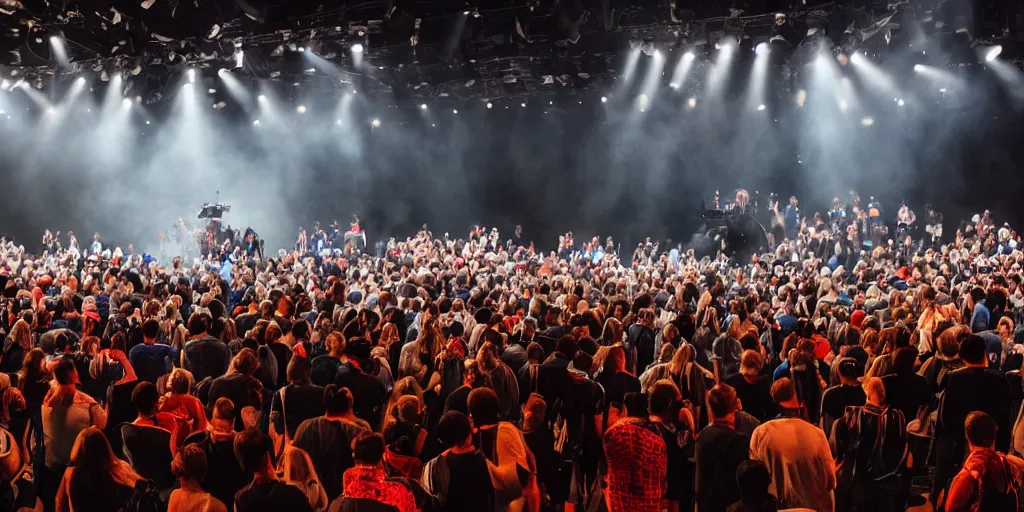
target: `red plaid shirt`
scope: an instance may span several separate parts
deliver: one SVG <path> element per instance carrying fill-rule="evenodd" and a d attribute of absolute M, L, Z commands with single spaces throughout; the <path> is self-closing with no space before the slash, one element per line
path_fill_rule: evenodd
<path fill-rule="evenodd" d="M 418 512 L 412 492 L 402 484 L 386 480 L 384 471 L 378 467 L 364 466 L 358 465 L 345 471 L 343 475 L 343 495 L 350 498 L 368 499 L 396 507 L 399 512 Z"/>
<path fill-rule="evenodd" d="M 660 435 L 643 423 L 632 419 L 622 421 L 608 429 L 604 436 L 603 443 L 607 461 L 607 494 L 611 512 L 659 512 L 664 491 L 668 463 L 665 443 Z"/>

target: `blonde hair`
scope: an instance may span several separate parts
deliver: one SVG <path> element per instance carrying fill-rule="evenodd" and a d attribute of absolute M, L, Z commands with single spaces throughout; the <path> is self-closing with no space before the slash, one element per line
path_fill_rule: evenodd
<path fill-rule="evenodd" d="M 306 483 L 314 480 L 320 482 L 309 455 L 306 451 L 293 446 L 289 446 L 285 448 L 283 455 L 283 477 L 285 481 L 301 483 L 304 489 Z"/>
<path fill-rule="evenodd" d="M 18 319 L 12 328 L 11 335 L 12 340 L 25 350 L 30 350 L 33 345 L 32 329 L 28 322 L 23 319 Z"/>

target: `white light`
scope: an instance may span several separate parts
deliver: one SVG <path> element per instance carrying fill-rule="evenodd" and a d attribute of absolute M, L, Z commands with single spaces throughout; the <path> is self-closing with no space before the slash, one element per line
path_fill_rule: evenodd
<path fill-rule="evenodd" d="M 766 43 L 762 42 L 755 47 L 755 53 L 758 55 L 765 55 L 768 53 L 769 49 L 769 45 Z"/>
<path fill-rule="evenodd" d="M 342 125 L 342 121 L 340 120 L 336 120 L 336 125 L 340 126 Z"/>
<path fill-rule="evenodd" d="M 947 89 L 945 88 L 940 88 L 939 91 L 940 93 L 945 94 L 947 91 Z"/>
<path fill-rule="evenodd" d="M 258 119 L 256 120 L 254 120 L 253 123 L 254 126 L 259 126 L 260 124 L 260 120 Z"/>
<path fill-rule="evenodd" d="M 914 71 L 919 73 L 924 71 L 926 67 L 920 64 L 915 64 L 913 68 Z"/>
<path fill-rule="evenodd" d="M 819 55 L 816 59 L 816 64 L 821 65 L 829 65 L 829 58 L 823 55 Z"/>
<path fill-rule="evenodd" d="M 847 111 L 848 107 L 848 103 L 845 99 L 841 99 L 839 102 L 839 107 L 840 111 L 845 112 Z"/>
<path fill-rule="evenodd" d="M 76 79 L 76 83 L 80 85 L 86 84 L 85 83 L 86 81 L 84 77 L 79 77 Z"/>
<path fill-rule="evenodd" d="M 695 108 L 697 101 L 695 97 L 690 97 L 692 98 L 689 98 L 687 103 L 690 108 Z"/>
<path fill-rule="evenodd" d="M 468 11 L 464 11 L 463 14 L 464 15 L 468 16 L 470 13 L 470 11 L 466 10 Z"/>
<path fill-rule="evenodd" d="M 715 44 L 715 48 L 717 49 L 721 49 L 721 44 L 716 42 Z"/>
<path fill-rule="evenodd" d="M 10 83 L 8 80 L 4 79 L 0 81 L 0 89 L 5 89 L 5 90 L 10 88 Z"/>
<path fill-rule="evenodd" d="M 132 103 L 130 99 L 126 98 L 123 101 L 123 105 L 126 109 L 127 108 L 131 107 Z"/>
<path fill-rule="evenodd" d="M 146 122 L 147 125 L 151 124 L 151 123 L 148 119 Z"/>
<path fill-rule="evenodd" d="M 796 101 L 798 106 L 801 107 L 804 105 L 807 97 L 807 95 L 806 91 L 801 89 L 802 90 L 798 90 L 796 97 Z"/>
<path fill-rule="evenodd" d="M 427 105 L 425 103 L 420 105 L 421 110 L 425 110 L 427 109 Z"/>
<path fill-rule="evenodd" d="M 196 78 L 196 73 L 194 69 L 189 69 L 188 72 L 188 77 L 189 83 L 194 83 Z"/>
<path fill-rule="evenodd" d="M 660 59 L 662 56 L 660 50 L 655 50 L 652 56 L 657 59 Z"/>
<path fill-rule="evenodd" d="M 526 103 L 521 103 L 521 107 L 524 108 L 527 106 Z"/>
<path fill-rule="evenodd" d="M 902 107 L 903 105 L 904 107 L 905 103 L 903 99 L 898 99 L 897 101 L 897 105 Z"/>
<path fill-rule="evenodd" d="M 371 123 L 374 128 L 376 128 L 380 127 L 381 123 L 379 119 L 373 119 L 372 123 Z"/>
<path fill-rule="evenodd" d="M 607 103 L 607 97 L 602 96 L 601 98 L 601 102 L 603 103 Z"/>
<path fill-rule="evenodd" d="M 854 64 L 856 65 L 861 63 L 864 58 L 859 52 L 854 52 L 850 57 L 850 61 Z"/>
<path fill-rule="evenodd" d="M 60 38 L 55 35 L 50 37 L 50 43 L 56 45 L 60 44 Z"/>
<path fill-rule="evenodd" d="M 305 48 L 303 47 L 299 47 L 298 50 L 298 52 L 303 53 L 305 52 Z"/>
<path fill-rule="evenodd" d="M 52 115 L 57 113 L 56 109 L 51 107 L 52 108 L 49 108 L 47 112 Z"/>
<path fill-rule="evenodd" d="M 757 108 L 758 111 L 763 111 L 766 109 L 766 105 L 762 104 L 760 104 Z"/>
<path fill-rule="evenodd" d="M 263 95 L 259 95 L 258 98 L 259 101 L 262 102 L 268 101 L 267 100 L 267 98 Z"/>
<path fill-rule="evenodd" d="M 686 59 L 689 60 L 695 58 L 695 54 L 691 51 L 687 51 L 683 56 L 685 60 Z"/>
<path fill-rule="evenodd" d="M 677 89 L 679 88 L 679 84 L 672 82 L 674 83 L 670 83 L 669 86 L 672 89 Z"/>
<path fill-rule="evenodd" d="M 244 53 L 242 49 L 238 49 L 235 54 L 235 68 L 242 68 L 244 61 Z"/>
<path fill-rule="evenodd" d="M 1002 45 L 997 45 L 989 49 L 985 57 L 987 62 L 992 62 L 1001 54 L 1002 50 Z"/>
<path fill-rule="evenodd" d="M 351 51 L 354 53 L 362 53 L 363 51 L 363 47 L 361 44 L 357 43 L 351 46 Z"/>
<path fill-rule="evenodd" d="M 549 105 L 553 105 L 553 101 L 549 101 Z"/>
<path fill-rule="evenodd" d="M 871 117 L 865 117 L 861 120 L 861 124 L 866 127 L 871 126 L 874 124 L 874 119 Z"/>
<path fill-rule="evenodd" d="M 490 102 L 488 102 L 486 106 L 488 109 L 492 109 L 493 108 L 493 104 Z"/>
<path fill-rule="evenodd" d="M 209 90 L 208 88 L 208 93 L 211 94 L 215 94 L 217 92 L 216 89 L 212 88 L 210 88 Z"/>
<path fill-rule="evenodd" d="M 299 105 L 296 109 L 297 113 L 302 114 L 306 113 L 307 108 L 303 105 Z"/>
<path fill-rule="evenodd" d="M 453 109 L 453 114 L 458 114 L 458 110 L 457 109 Z"/>
<path fill-rule="evenodd" d="M 432 127 L 436 127 L 436 124 L 432 123 Z"/>

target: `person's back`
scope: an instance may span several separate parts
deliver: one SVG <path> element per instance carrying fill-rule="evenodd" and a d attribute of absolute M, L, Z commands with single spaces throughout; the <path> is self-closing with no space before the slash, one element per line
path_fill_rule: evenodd
<path fill-rule="evenodd" d="M 324 395 L 325 415 L 307 420 L 299 424 L 292 446 L 307 451 L 330 501 L 342 494 L 342 480 L 344 472 L 354 465 L 351 448 L 352 443 L 358 435 L 367 429 L 355 422 L 345 419 L 345 414 L 351 414 L 352 394 L 345 388 L 339 389 L 333 383 L 325 388 Z"/>
<path fill-rule="evenodd" d="M 230 360 L 230 351 L 226 344 L 214 338 L 208 336 L 190 341 L 185 345 L 185 368 L 193 373 L 194 379 L 199 382 L 208 377 L 215 378 L 222 376 L 227 370 Z"/>
<path fill-rule="evenodd" d="M 237 492 L 234 498 L 234 512 L 278 512 L 284 510 L 299 512 L 313 512 L 305 493 L 299 488 L 279 480 L 271 462 L 272 442 L 256 428 L 250 428 L 237 434 L 234 441 L 234 449 L 243 471 L 252 472 L 254 478 L 248 485 Z"/>
<path fill-rule="evenodd" d="M 778 498 L 781 507 L 792 508 L 808 508 L 821 512 L 830 512 L 834 510 L 835 467 L 828 442 L 822 430 L 802 419 L 792 418 L 780 418 L 763 423 L 753 431 L 750 443 L 750 458 L 765 463 L 772 475 L 772 491 Z"/>
<path fill-rule="evenodd" d="M 723 512 L 731 503 L 740 498 L 739 489 L 734 476 L 739 465 L 748 458 L 750 437 L 737 432 L 735 424 L 740 405 L 734 389 L 727 385 L 717 385 L 706 393 L 712 423 L 701 430 L 695 444 L 695 484 L 697 509 L 701 512 Z"/>
<path fill-rule="evenodd" d="M 59 386 L 51 390 L 44 400 L 42 408 L 42 419 L 45 444 L 45 463 L 49 468 L 59 469 L 70 463 L 74 443 L 80 432 L 91 426 L 104 427 L 106 420 L 104 412 L 93 398 L 75 389 L 75 385 L 78 381 L 77 372 L 73 361 L 69 359 L 61 359 L 54 371 L 54 376 Z"/>
<path fill-rule="evenodd" d="M 1024 480 L 1024 460 L 1016 456 L 1005 454 L 994 449 L 998 428 L 993 418 L 985 413 L 976 411 L 969 414 L 964 426 L 966 443 L 970 451 L 965 460 L 962 468 L 953 480 L 947 494 L 945 508 L 946 512 L 990 512 L 1020 510 L 1020 502 Z"/>
<path fill-rule="evenodd" d="M 227 508 L 223 503 L 201 488 L 201 482 L 205 479 L 208 470 L 207 459 L 204 451 L 195 444 L 182 448 L 171 465 L 172 472 L 180 479 L 180 486 L 169 494 L 168 510 L 175 512 L 227 512 Z"/>
<path fill-rule="evenodd" d="M 254 378 L 240 373 L 235 373 L 215 378 L 210 386 L 208 400 L 209 404 L 214 404 L 220 398 L 229 398 L 234 405 L 234 421 L 236 430 L 240 430 L 243 426 L 242 417 L 242 409 L 251 406 L 260 409 L 262 405 L 262 384 Z"/>

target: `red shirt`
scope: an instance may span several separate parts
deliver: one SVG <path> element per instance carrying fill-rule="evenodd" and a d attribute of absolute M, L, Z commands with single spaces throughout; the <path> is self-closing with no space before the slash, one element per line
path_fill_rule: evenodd
<path fill-rule="evenodd" d="M 414 496 L 410 490 L 400 483 L 387 481 L 383 470 L 377 467 L 358 465 L 345 471 L 343 475 L 343 493 L 345 497 L 360 499 L 368 499 L 396 507 L 399 512 L 417 512 Z"/>
<path fill-rule="evenodd" d="M 666 447 L 661 436 L 643 423 L 632 420 L 624 420 L 609 428 L 604 436 L 603 442 L 607 460 L 608 471 L 607 480 L 607 493 L 611 512 L 660 512 L 668 466 Z"/>

